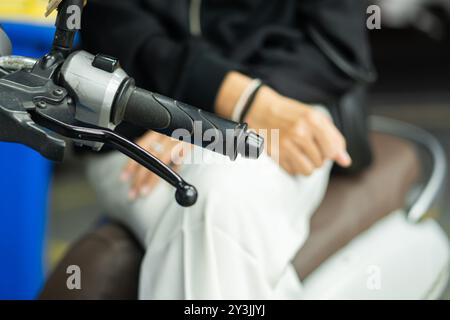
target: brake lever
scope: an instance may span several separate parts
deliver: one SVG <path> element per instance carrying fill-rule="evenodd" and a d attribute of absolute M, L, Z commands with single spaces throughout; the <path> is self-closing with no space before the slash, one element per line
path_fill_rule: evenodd
<path fill-rule="evenodd" d="M 35 109 L 28 112 L 35 123 L 61 135 L 73 139 L 94 142 L 100 142 L 108 145 L 129 157 L 156 174 L 174 187 L 176 188 L 175 198 L 180 205 L 186 207 L 192 206 L 196 202 L 198 194 L 196 188 L 183 180 L 178 174 L 149 152 L 136 144 L 128 140 L 122 136 L 109 129 L 97 128 L 89 128 L 68 124 L 62 121 L 53 118 L 46 114 L 45 110 Z"/>
<path fill-rule="evenodd" d="M 197 200 L 197 190 L 185 181 L 173 170 L 147 151 L 111 130 L 78 121 L 75 117 L 75 108 L 72 98 L 66 89 L 55 84 L 52 79 L 57 66 L 51 64 L 48 68 L 44 67 L 52 55 L 47 55 L 36 63 L 30 71 L 21 70 L 7 74 L 0 79 L 0 140 L 25 144 L 49 159 L 55 161 L 63 161 L 66 143 L 61 136 L 80 141 L 85 145 L 95 143 L 106 144 L 128 156 L 159 176 L 176 188 L 175 199 L 181 206 L 192 206 Z"/>

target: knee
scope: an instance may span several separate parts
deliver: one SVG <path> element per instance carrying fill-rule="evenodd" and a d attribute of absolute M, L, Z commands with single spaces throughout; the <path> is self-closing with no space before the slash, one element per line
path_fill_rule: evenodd
<path fill-rule="evenodd" d="M 269 200 L 273 197 L 277 197 L 274 190 L 271 195 L 268 192 L 272 183 L 269 182 L 270 174 L 267 170 L 257 170 L 246 167 L 246 164 L 236 164 L 227 165 L 206 165 L 195 169 L 199 170 L 190 171 L 186 178 L 197 188 L 199 195 L 198 202 L 192 209 L 192 214 L 197 222 L 201 221 L 206 226 L 217 228 L 223 231 L 235 233 L 245 232 L 259 224 L 258 221 L 264 220 L 262 216 L 270 214 L 274 209 L 271 204 L 276 204 L 279 202 Z"/>

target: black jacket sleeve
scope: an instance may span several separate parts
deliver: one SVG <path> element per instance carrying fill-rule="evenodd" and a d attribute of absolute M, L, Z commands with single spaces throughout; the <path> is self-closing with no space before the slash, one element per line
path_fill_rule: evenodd
<path fill-rule="evenodd" d="M 214 108 L 215 96 L 227 71 L 239 69 L 237 65 L 225 59 L 206 43 L 198 38 L 181 34 L 172 26 L 168 25 L 170 21 L 162 21 L 143 6 L 139 0 L 90 0 L 83 14 L 82 33 L 82 41 L 85 49 L 94 53 L 103 53 L 119 58 L 124 69 L 135 78 L 138 85 L 145 88 L 183 101 L 212 112 Z"/>

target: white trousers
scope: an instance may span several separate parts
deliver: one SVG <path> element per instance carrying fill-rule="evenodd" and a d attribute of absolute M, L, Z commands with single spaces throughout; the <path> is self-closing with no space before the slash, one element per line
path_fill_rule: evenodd
<path fill-rule="evenodd" d="M 198 164 L 184 165 L 179 172 L 185 180 L 197 187 L 199 194 L 198 202 L 191 208 L 181 208 L 174 199 L 175 189 L 162 180 L 149 196 L 133 201 L 128 200 L 129 187 L 118 178 L 128 158 L 118 153 L 89 159 L 88 164 L 88 176 L 106 210 L 111 216 L 127 225 L 136 235 L 147 251 L 141 267 L 139 294 L 139 299 L 300 299 L 302 292 L 300 282 L 290 262 L 308 237 L 310 219 L 323 198 L 328 183 L 331 161 L 309 177 L 291 177 L 266 155 L 257 160 L 239 159 L 235 162 L 224 161 L 221 155 L 213 155 L 221 158 L 220 164 Z"/>

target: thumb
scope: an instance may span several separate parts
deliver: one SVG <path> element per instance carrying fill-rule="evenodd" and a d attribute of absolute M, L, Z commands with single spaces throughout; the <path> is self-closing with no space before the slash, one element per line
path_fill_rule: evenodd
<path fill-rule="evenodd" d="M 351 166 L 352 162 L 352 160 L 348 152 L 345 149 L 338 153 L 338 154 L 335 159 L 336 163 L 342 167 L 347 168 Z"/>

